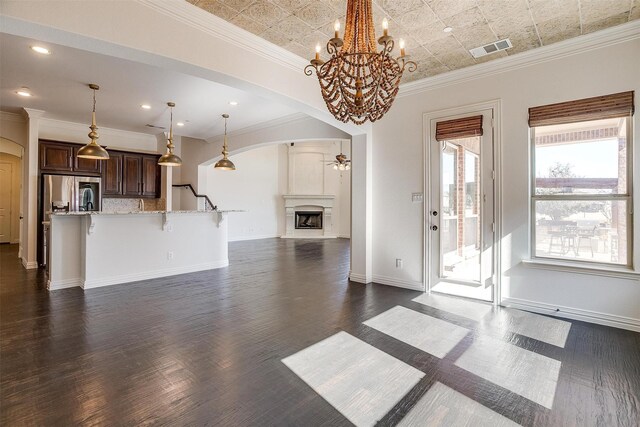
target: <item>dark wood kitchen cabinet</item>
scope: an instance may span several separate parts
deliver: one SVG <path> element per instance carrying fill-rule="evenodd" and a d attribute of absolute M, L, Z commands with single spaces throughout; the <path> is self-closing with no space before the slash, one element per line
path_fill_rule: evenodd
<path fill-rule="evenodd" d="M 161 186 L 161 168 L 158 164 L 158 156 L 142 156 L 142 196 L 159 197 Z"/>
<path fill-rule="evenodd" d="M 123 188 L 122 192 L 124 196 L 138 196 L 142 195 L 142 156 L 126 154 L 123 157 Z"/>
<path fill-rule="evenodd" d="M 73 172 L 74 162 L 74 145 L 48 141 L 41 141 L 39 149 L 40 165 L 41 172 Z"/>
<path fill-rule="evenodd" d="M 73 147 L 74 171 L 77 172 L 81 172 L 85 173 L 89 175 L 97 175 L 101 174 L 101 170 L 104 160 L 90 159 L 78 158 L 77 153 L 82 146 Z"/>
<path fill-rule="evenodd" d="M 152 155 L 138 155 L 131 153 L 124 153 L 122 156 L 123 169 L 122 174 L 122 195 L 126 197 L 151 197 L 155 198 L 160 197 L 161 183 L 161 173 L 160 166 L 157 164 L 158 160 L 158 156 Z"/>
<path fill-rule="evenodd" d="M 41 140 L 39 146 L 40 168 L 41 172 L 49 173 L 67 173 L 77 175 L 97 176 L 101 174 L 101 161 L 93 159 L 88 159 L 78 158 L 77 154 L 82 145 L 51 141 Z"/>
<path fill-rule="evenodd" d="M 104 162 L 102 178 L 102 182 L 103 194 L 106 196 L 117 196 L 122 195 L 122 184 L 123 162 L 123 154 L 115 152 L 109 152 L 110 158 Z"/>
<path fill-rule="evenodd" d="M 160 155 L 147 154 L 107 149 L 110 158 L 106 160 L 83 159 L 77 157 L 77 152 L 84 145 L 48 140 L 39 140 L 39 150 L 40 172 L 45 173 L 87 176 L 102 176 L 102 194 L 108 197 L 157 198 L 161 197 L 161 168 L 157 163 Z"/>

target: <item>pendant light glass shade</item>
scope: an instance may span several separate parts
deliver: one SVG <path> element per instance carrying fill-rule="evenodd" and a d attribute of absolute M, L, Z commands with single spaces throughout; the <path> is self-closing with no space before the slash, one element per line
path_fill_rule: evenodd
<path fill-rule="evenodd" d="M 158 162 L 159 165 L 167 167 L 172 167 L 181 166 L 182 162 L 181 158 L 173 153 L 174 146 L 173 141 L 173 133 L 172 129 L 173 121 L 173 107 L 175 107 L 175 103 L 171 102 L 166 103 L 171 108 L 170 119 L 170 128 L 168 137 L 167 142 L 167 150 L 165 154 L 161 156 Z"/>
<path fill-rule="evenodd" d="M 214 167 L 215 169 L 226 170 L 236 170 L 236 168 L 232 161 L 228 159 L 227 133 L 227 119 L 230 117 L 227 113 L 222 115 L 225 121 L 225 128 L 223 146 L 223 150 L 222 152 L 223 158 L 216 163 Z"/>
<path fill-rule="evenodd" d="M 97 132 L 96 117 L 95 109 L 96 103 L 96 98 L 95 94 L 96 90 L 99 90 L 99 86 L 94 84 L 89 84 L 89 86 L 93 91 L 93 100 L 92 123 L 90 127 L 91 131 L 88 135 L 91 140 L 88 144 L 80 148 L 77 153 L 78 158 L 105 160 L 109 159 L 109 155 L 107 151 L 97 143 L 99 136 Z"/>

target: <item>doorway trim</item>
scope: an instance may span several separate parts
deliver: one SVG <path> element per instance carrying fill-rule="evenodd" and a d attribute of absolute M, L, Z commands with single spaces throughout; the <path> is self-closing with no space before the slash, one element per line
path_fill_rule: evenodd
<path fill-rule="evenodd" d="M 502 152 L 501 99 L 497 99 L 446 109 L 423 113 L 423 183 L 424 187 L 423 220 L 423 290 L 430 293 L 429 280 L 430 272 L 433 267 L 430 254 L 433 248 L 432 237 L 430 230 L 430 214 L 432 210 L 430 193 L 431 189 L 431 175 L 429 169 L 431 158 L 429 146 L 434 142 L 431 134 L 432 124 L 436 120 L 458 115 L 473 114 L 482 110 L 493 110 L 494 168 L 495 173 L 494 186 L 494 213 L 495 229 L 493 242 L 494 246 L 494 260 L 495 288 L 493 305 L 501 305 L 502 301 L 501 287 L 502 277 L 501 265 L 502 219 L 503 208 L 502 201 Z"/>

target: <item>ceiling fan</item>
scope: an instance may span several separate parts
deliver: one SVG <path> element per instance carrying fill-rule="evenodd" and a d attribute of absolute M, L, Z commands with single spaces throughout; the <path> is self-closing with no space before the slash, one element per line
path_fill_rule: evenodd
<path fill-rule="evenodd" d="M 347 159 L 347 156 L 343 154 L 342 149 L 342 140 L 341 143 L 341 150 L 340 154 L 339 154 L 334 157 L 337 159 L 331 162 L 327 163 L 327 165 L 332 166 L 334 170 L 338 170 L 342 171 L 346 170 L 350 170 L 351 166 L 351 164 L 350 166 L 351 160 Z"/>

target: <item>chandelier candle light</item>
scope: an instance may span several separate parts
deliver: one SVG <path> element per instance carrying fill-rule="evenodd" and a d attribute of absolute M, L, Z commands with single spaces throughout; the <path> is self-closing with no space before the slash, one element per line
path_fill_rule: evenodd
<path fill-rule="evenodd" d="M 173 108 L 175 107 L 175 103 L 171 102 L 166 103 L 170 108 L 170 128 L 167 140 L 167 148 L 166 153 L 159 158 L 158 164 L 162 166 L 169 167 L 182 166 L 182 161 L 179 156 L 175 155 L 173 151 L 175 147 L 173 143 L 173 132 L 172 128 L 173 122 Z"/>
<path fill-rule="evenodd" d="M 418 66 L 406 56 L 404 39 L 399 41 L 400 55 L 396 59 L 392 56 L 395 44 L 394 40 L 388 33 L 388 22 L 386 17 L 383 21 L 383 35 L 376 42 L 383 47 L 378 52 L 376 48 L 375 31 L 373 23 L 372 0 L 348 0 L 344 40 L 339 37 L 340 22 L 336 20 L 334 37 L 328 41 L 326 48 L 331 57 L 326 63 L 320 57 L 320 45 L 316 46 L 316 56 L 305 69 L 305 74 L 309 76 L 315 71 L 319 81 L 322 95 L 329 110 L 335 118 L 343 122 L 351 121 L 356 124 L 361 124 L 368 120 L 374 122 L 382 118 L 390 108 L 397 94 L 401 78 L 405 69 L 412 73 Z"/>
<path fill-rule="evenodd" d="M 109 160 L 109 155 L 107 151 L 97 143 L 99 136 L 97 132 L 96 117 L 96 91 L 99 90 L 99 86 L 95 84 L 88 84 L 89 88 L 93 90 L 93 100 L 92 123 L 90 127 L 91 131 L 88 135 L 91 140 L 88 144 L 80 148 L 77 153 L 77 157 L 80 158 L 102 160 Z"/>
<path fill-rule="evenodd" d="M 225 124 L 224 136 L 223 145 L 223 150 L 222 152 L 223 158 L 216 163 L 214 167 L 215 169 L 226 170 L 236 170 L 234 163 L 230 160 L 228 158 L 227 133 L 227 120 L 229 117 L 228 113 L 221 116 L 224 118 Z"/>

